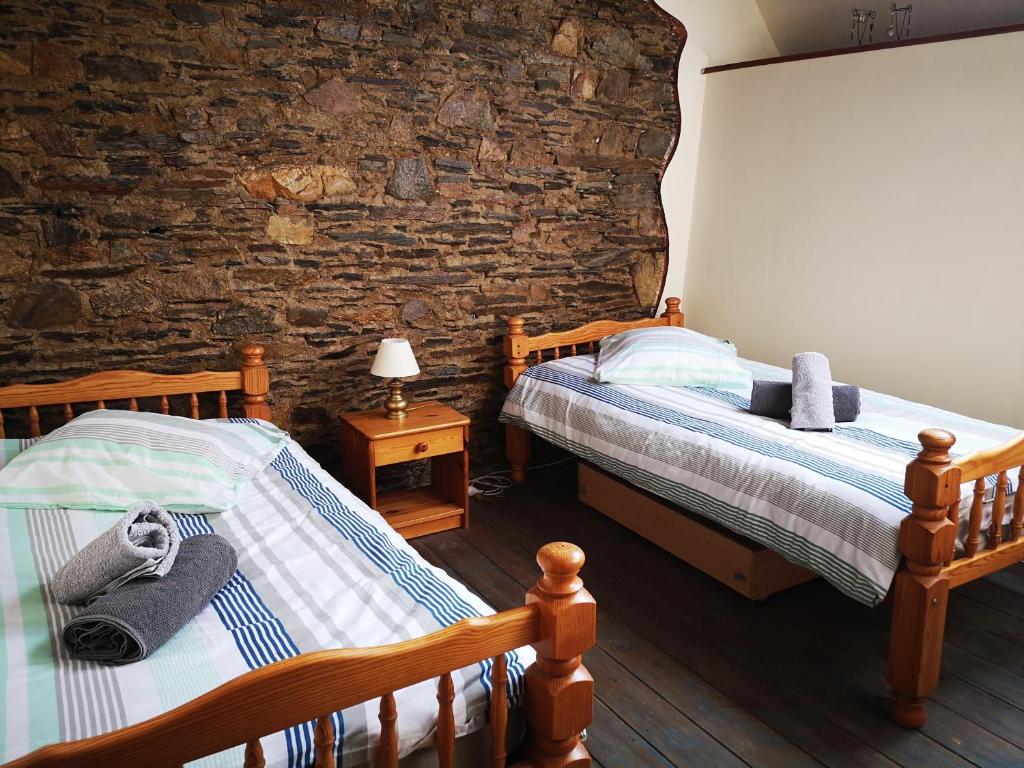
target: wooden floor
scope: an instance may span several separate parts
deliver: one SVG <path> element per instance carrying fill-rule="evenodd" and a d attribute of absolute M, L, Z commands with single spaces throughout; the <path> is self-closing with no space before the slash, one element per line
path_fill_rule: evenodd
<path fill-rule="evenodd" d="M 1024 766 L 1024 565 L 956 590 L 951 597 L 942 685 L 930 705 L 930 721 L 920 733 L 903 730 L 888 721 L 885 676 L 889 608 L 869 609 L 818 580 L 777 595 L 762 604 L 750 602 L 575 500 L 573 466 L 565 464 L 533 473 L 530 482 L 500 497 L 473 501 L 470 529 L 424 537 L 413 543 L 427 559 L 444 568 L 500 610 L 521 604 L 523 591 L 537 579 L 534 551 L 548 540 L 570 540 L 584 547 L 588 558 L 582 576 L 599 603 L 598 645 L 584 660 L 596 680 L 597 703 L 586 743 L 597 764 L 611 768 L 639 766 L 929 766 Z"/>

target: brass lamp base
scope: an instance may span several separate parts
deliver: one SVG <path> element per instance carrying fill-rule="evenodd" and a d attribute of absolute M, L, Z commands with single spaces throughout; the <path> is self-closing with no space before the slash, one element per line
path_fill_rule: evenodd
<path fill-rule="evenodd" d="M 403 384 L 401 380 L 397 378 L 393 378 L 388 382 L 389 396 L 385 402 L 386 417 L 390 419 L 403 419 L 407 417 L 407 408 L 409 404 L 402 394 L 402 388 Z"/>

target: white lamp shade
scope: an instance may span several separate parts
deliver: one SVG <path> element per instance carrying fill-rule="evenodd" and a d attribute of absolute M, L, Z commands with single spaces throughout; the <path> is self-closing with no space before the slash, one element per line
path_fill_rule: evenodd
<path fill-rule="evenodd" d="M 408 340 L 399 338 L 386 338 L 381 341 L 370 371 L 372 375 L 387 378 L 396 378 L 417 375 L 420 371 Z"/>

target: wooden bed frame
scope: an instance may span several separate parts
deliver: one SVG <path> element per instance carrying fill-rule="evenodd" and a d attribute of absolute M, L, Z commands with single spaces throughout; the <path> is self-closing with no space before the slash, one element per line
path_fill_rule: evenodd
<path fill-rule="evenodd" d="M 1016 492 L 1007 536 L 1003 531 L 1010 470 L 1018 469 L 1018 489 L 1024 480 L 1024 434 L 997 447 L 954 459 L 948 452 L 955 442 L 954 434 L 941 429 L 928 429 L 919 434 L 922 450 L 906 469 L 905 490 L 913 509 L 901 524 L 899 544 L 903 559 L 892 588 L 893 616 L 887 678 L 893 690 L 892 718 L 904 727 L 919 728 L 926 722 L 926 701 L 938 686 L 949 589 L 1019 563 L 1024 557 L 1024 490 Z M 679 298 L 668 298 L 665 314 L 630 322 L 596 321 L 572 330 L 527 336 L 523 317 L 510 317 L 504 343 L 506 361 L 502 377 L 509 388 L 530 365 L 542 363 L 546 352 L 556 359 L 566 351 L 573 356 L 581 346 L 593 352 L 596 342 L 608 335 L 630 329 L 657 326 L 684 326 Z M 618 513 L 617 519 L 661 546 L 683 557 L 679 528 L 665 525 L 667 518 L 655 518 L 652 505 L 644 505 L 631 496 L 628 516 Z M 530 432 L 506 424 L 507 453 L 514 481 L 523 482 L 530 453 Z M 964 552 L 956 552 L 956 534 L 960 518 L 961 484 L 975 482 Z M 980 534 L 985 504 L 986 476 L 998 475 L 991 523 L 983 549 Z M 602 499 L 605 510 L 616 501 L 609 488 L 590 493 L 590 499 Z M 640 492 L 628 483 L 602 474 L 609 481 L 639 496 Z M 678 508 L 658 500 L 662 516 L 669 507 L 678 512 Z M 713 534 L 715 529 L 705 521 L 702 525 Z M 585 481 L 594 483 L 592 474 Z"/>
<path fill-rule="evenodd" d="M 587 768 L 592 762 L 579 736 L 592 721 L 594 680 L 582 664 L 582 655 L 596 642 L 596 605 L 578 575 L 585 559 L 582 550 L 566 542 L 545 545 L 536 556 L 543 575 L 526 595 L 524 606 L 485 617 L 467 619 L 432 634 L 388 646 L 311 652 L 253 670 L 182 706 L 144 722 L 100 736 L 46 746 L 8 764 L 5 768 L 174 767 L 244 743 L 244 768 L 264 768 L 261 737 L 315 718 L 316 768 L 335 768 L 331 713 L 379 697 L 382 731 L 374 765 L 390 768 L 398 766 L 395 690 L 438 677 L 438 719 L 436 747 L 440 767 L 453 765 L 455 747 L 452 671 L 492 658 L 490 717 L 491 768 L 506 766 L 507 686 L 506 652 L 530 644 L 536 649 L 536 661 L 525 672 L 525 713 L 528 726 L 523 758 L 515 768 Z M 244 416 L 269 420 L 269 375 L 260 345 L 241 345 L 242 366 L 236 371 L 163 375 L 125 370 L 102 372 L 55 384 L 16 385 L 0 388 L 0 437 L 4 437 L 2 409 L 26 408 L 31 437 L 41 435 L 38 406 L 62 405 L 65 419 L 74 418 L 73 404 L 92 403 L 103 409 L 112 401 L 126 401 L 130 410 L 138 410 L 140 398 L 158 398 L 161 412 L 169 413 L 168 395 L 188 395 L 190 416 L 199 418 L 198 395 L 216 393 L 220 417 L 228 416 L 227 392 L 242 391 Z"/>

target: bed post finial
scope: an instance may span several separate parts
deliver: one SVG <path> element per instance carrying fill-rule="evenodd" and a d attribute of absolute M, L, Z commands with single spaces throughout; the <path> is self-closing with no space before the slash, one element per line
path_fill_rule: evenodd
<path fill-rule="evenodd" d="M 527 754 L 535 768 L 588 768 L 591 764 L 591 759 L 579 736 L 592 720 L 594 680 L 582 663 L 582 654 L 596 643 L 596 603 L 577 574 L 585 561 L 584 552 L 574 544 L 556 541 L 541 548 L 536 557 L 544 575 L 527 594 L 525 602 L 541 607 L 541 639 L 535 644 L 536 660 L 526 671 L 526 711 L 529 727 Z"/>
<path fill-rule="evenodd" d="M 930 429 L 920 433 L 921 453 L 907 466 L 905 492 L 912 503 L 911 513 L 902 522 L 900 530 L 900 549 L 905 561 L 895 578 L 893 589 L 894 605 L 889 657 L 888 680 L 893 689 L 892 716 L 903 727 L 920 728 L 926 720 L 925 703 L 938 684 L 949 587 L 949 578 L 941 574 L 943 565 L 953 557 L 956 529 L 948 518 L 949 506 L 959 502 L 961 470 L 954 463 L 949 451 L 956 438 L 946 430 Z"/>
<path fill-rule="evenodd" d="M 684 315 L 680 308 L 681 303 L 681 299 L 676 297 L 669 297 L 665 299 L 666 307 L 666 311 L 660 316 L 668 321 L 666 325 L 682 327 L 684 324 Z"/>
<path fill-rule="evenodd" d="M 239 348 L 242 357 L 241 376 L 241 386 L 243 394 L 243 412 L 246 418 L 259 418 L 267 421 L 271 421 L 271 412 L 266 400 L 269 392 L 269 372 L 264 362 L 264 347 L 258 344 L 246 343 Z"/>

